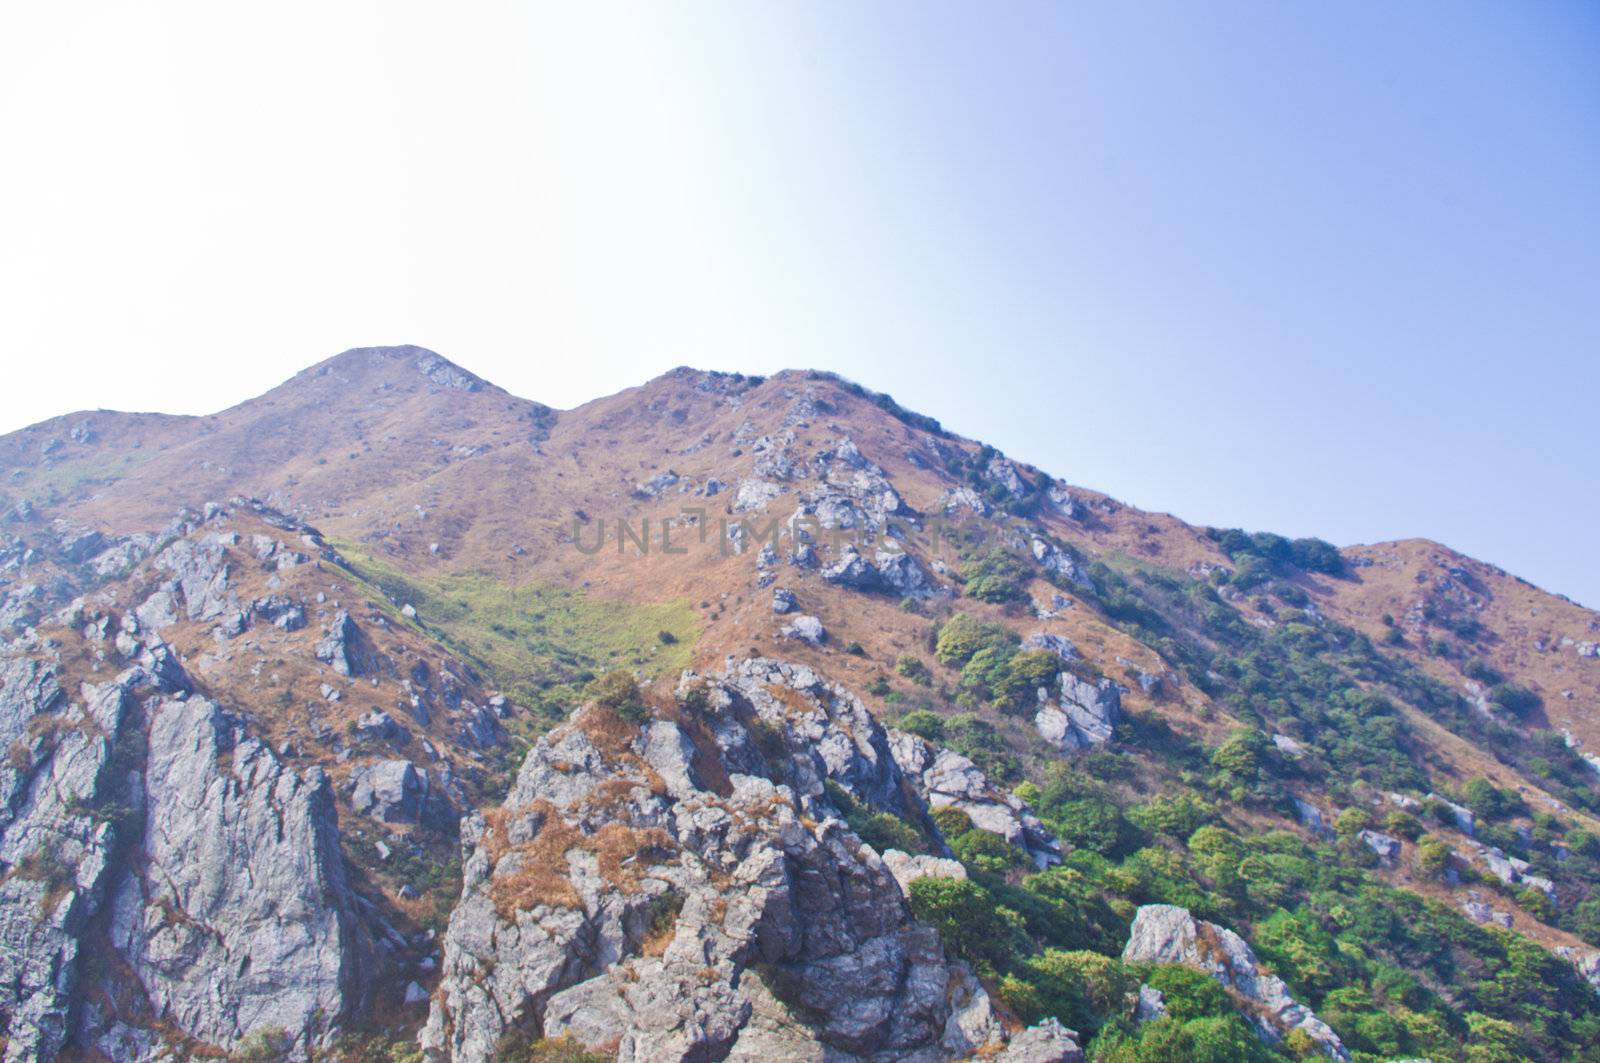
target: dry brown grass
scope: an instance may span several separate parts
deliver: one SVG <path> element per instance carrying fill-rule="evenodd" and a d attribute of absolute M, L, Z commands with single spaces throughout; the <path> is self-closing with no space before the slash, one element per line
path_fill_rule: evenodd
<path fill-rule="evenodd" d="M 630 753 L 632 745 L 639 734 L 639 725 L 625 720 L 610 708 L 596 704 L 588 704 L 572 720 L 578 726 L 601 753 L 610 758 L 618 758 Z"/>
<path fill-rule="evenodd" d="M 607 883 L 625 893 L 636 893 L 649 856 L 670 859 L 677 849 L 669 834 L 659 828 L 637 829 L 622 823 L 608 823 L 590 835 L 565 822 L 555 807 L 545 802 L 536 802 L 512 813 L 502 808 L 484 812 L 487 828 L 484 844 L 495 867 L 514 855 L 517 867 L 494 877 L 490 887 L 491 900 L 502 917 L 509 918 L 516 912 L 540 906 L 582 908 L 582 901 L 568 877 L 567 853 L 576 848 L 595 854 L 600 875 Z M 507 831 L 512 815 L 540 815 L 544 820 L 531 841 L 511 845 Z"/>

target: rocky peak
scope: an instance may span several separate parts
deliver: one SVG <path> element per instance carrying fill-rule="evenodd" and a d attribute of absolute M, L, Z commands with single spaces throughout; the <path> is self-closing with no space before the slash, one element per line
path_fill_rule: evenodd
<path fill-rule="evenodd" d="M 927 822 L 920 799 L 913 809 L 885 732 L 857 700 L 802 666 L 755 658 L 732 663 L 713 680 L 685 677 L 685 703 L 638 726 L 597 705 L 534 745 L 503 808 L 466 826 L 466 884 L 445 939 L 444 977 L 421 1041 L 432 1056 L 464 1061 L 489 1060 L 508 1038 L 569 1036 L 590 1047 L 615 1044 L 618 1060 L 768 1059 L 820 1053 L 835 1059 L 945 1059 L 1001 1049 L 1007 1037 L 983 989 L 963 963 L 947 958 L 935 933 L 911 919 L 892 869 L 840 820 L 824 783 L 835 782 L 865 802 Z"/>

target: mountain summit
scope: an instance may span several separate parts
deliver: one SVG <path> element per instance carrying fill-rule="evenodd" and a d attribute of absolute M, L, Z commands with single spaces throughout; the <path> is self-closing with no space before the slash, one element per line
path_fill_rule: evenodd
<path fill-rule="evenodd" d="M 422 347 L 356 348 L 309 368 L 262 396 L 205 418 L 86 411 L 0 437 L 0 794 L 0 1011 L 7 1059 L 757 1060 L 1586 1059 L 1600 1036 L 1600 748 L 1600 615 L 1427 540 L 1344 547 L 1150 514 L 980 444 L 838 375 L 793 369 L 767 378 L 684 369 L 566 412 L 514 396 Z"/>

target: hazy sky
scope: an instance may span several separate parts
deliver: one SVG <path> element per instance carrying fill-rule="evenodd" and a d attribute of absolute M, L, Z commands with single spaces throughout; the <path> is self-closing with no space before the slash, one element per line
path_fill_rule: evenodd
<path fill-rule="evenodd" d="M 259 393 L 306 365 L 352 345 L 419 342 L 521 395 L 568 407 L 683 364 L 759 373 L 786 366 L 833 368 L 1065 478 L 1186 519 L 1357 542 L 1426 534 L 1588 603 L 1600 605 L 1600 416 L 1600 6 L 1592 3 L 731 4 L 311 3 L 8 3 L 0 6 L 0 432 L 80 407 L 210 412 Z"/>

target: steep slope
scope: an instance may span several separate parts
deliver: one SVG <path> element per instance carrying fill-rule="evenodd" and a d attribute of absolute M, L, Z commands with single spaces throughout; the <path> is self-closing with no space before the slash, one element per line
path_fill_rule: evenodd
<path fill-rule="evenodd" d="M 1047 476 L 833 375 L 794 371 L 763 379 L 685 370 L 567 412 L 515 398 L 419 347 L 348 351 L 235 408 L 204 419 L 99 413 L 63 417 L 0 439 L 7 541 L 0 545 L 8 810 L 0 828 L 8 1058 L 96 1052 L 117 1060 L 196 1050 L 357 1054 L 414 1038 L 436 1059 L 514 1058 L 540 1044 L 631 1058 L 1074 1058 L 1159 1059 L 1211 1051 L 1369 1059 L 1391 1056 L 1577 1058 L 1599 1038 L 1600 828 L 1600 770 L 1581 756 L 1600 742 L 1600 616 L 1422 540 L 1353 548 L 1193 527 Z M 1128 940 L 1141 906 L 1173 906 L 1188 943 L 1145 954 Z M 1240 943 L 1218 967 L 1210 939 Z"/>

